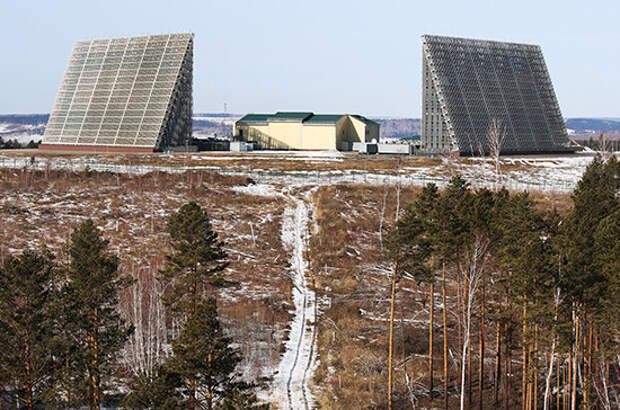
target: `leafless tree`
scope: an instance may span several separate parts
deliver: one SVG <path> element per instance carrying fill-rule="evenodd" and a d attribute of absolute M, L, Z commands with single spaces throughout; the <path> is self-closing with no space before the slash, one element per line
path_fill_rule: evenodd
<path fill-rule="evenodd" d="M 461 379 L 460 406 L 461 410 L 465 409 L 465 374 L 471 336 L 471 326 L 474 302 L 476 298 L 481 279 L 485 271 L 487 262 L 487 258 L 491 244 L 489 239 L 486 235 L 478 233 L 474 237 L 472 245 L 465 250 L 461 263 L 459 263 L 459 269 L 464 281 L 466 302 L 466 307 L 464 325 L 464 339 L 462 347 L 461 364 Z"/>
<path fill-rule="evenodd" d="M 496 179 L 499 179 L 500 163 L 499 159 L 502 148 L 503 148 L 506 136 L 506 127 L 501 120 L 497 118 L 493 118 L 490 123 L 487 131 L 486 140 L 490 157 L 495 161 L 495 167 Z"/>
<path fill-rule="evenodd" d="M 608 140 L 606 135 L 604 131 L 599 134 L 598 141 L 598 145 L 599 151 L 605 160 L 607 160 L 611 154 L 611 141 Z"/>
<path fill-rule="evenodd" d="M 551 389 L 551 381 L 553 370 L 553 365 L 555 358 L 556 354 L 557 336 L 557 329 L 554 328 L 553 331 L 551 350 L 549 357 L 548 371 L 545 382 L 545 389 L 544 396 L 543 409 L 546 410 L 549 408 L 550 395 Z M 562 299 L 560 296 L 560 289 L 561 288 L 557 287 L 554 293 L 554 309 L 555 307 L 554 323 L 557 323 L 558 315 L 558 310 Z M 558 357 L 557 362 L 557 367 L 559 368 L 560 363 Z"/>

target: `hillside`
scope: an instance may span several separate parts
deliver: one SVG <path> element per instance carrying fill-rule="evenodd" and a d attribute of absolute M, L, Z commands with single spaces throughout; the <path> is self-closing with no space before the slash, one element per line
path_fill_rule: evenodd
<path fill-rule="evenodd" d="M 0 137 L 5 141 L 13 139 L 24 145 L 31 140 L 40 140 L 50 114 L 12 114 L 10 115 L 0 115 Z M 237 114 L 217 113 L 195 113 L 193 117 L 193 132 L 196 137 L 216 136 L 221 137 L 231 135 L 234 122 L 242 116 Z M 570 135 L 577 139 L 587 139 L 601 132 L 606 132 L 613 139 L 620 138 L 620 120 L 616 119 L 590 118 L 567 118 L 566 125 Z M 421 120 L 417 118 L 397 118 L 373 117 L 381 126 L 381 138 L 403 138 L 421 134 Z"/>

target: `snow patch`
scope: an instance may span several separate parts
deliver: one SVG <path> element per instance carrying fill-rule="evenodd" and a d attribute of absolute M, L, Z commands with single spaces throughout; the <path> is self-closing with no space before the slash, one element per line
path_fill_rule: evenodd
<path fill-rule="evenodd" d="M 231 190 L 248 195 L 260 196 L 265 197 L 279 197 L 283 196 L 280 192 L 276 190 L 274 186 L 269 184 L 252 184 L 254 185 L 239 186 L 235 186 L 230 188 Z"/>
<path fill-rule="evenodd" d="M 316 297 L 314 292 L 309 289 L 305 273 L 308 264 L 304 256 L 304 251 L 307 246 L 308 234 L 309 211 L 303 199 L 294 198 L 295 207 L 286 208 L 283 215 L 281 238 L 284 247 L 292 253 L 290 261 L 292 269 L 294 311 L 289 333 L 285 346 L 285 351 L 279 364 L 270 398 L 281 408 L 296 409 L 300 408 L 311 409 L 313 404 L 313 398 L 308 386 L 315 368 L 316 356 L 314 327 L 316 319 Z"/>

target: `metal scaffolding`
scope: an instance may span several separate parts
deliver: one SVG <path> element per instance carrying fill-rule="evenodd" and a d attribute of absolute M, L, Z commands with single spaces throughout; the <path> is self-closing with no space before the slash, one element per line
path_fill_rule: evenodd
<path fill-rule="evenodd" d="M 540 47 L 534 45 L 423 35 L 422 40 L 423 57 L 422 122 L 422 150 L 431 153 L 456 153 L 470 155 L 488 151 L 486 134 L 491 120 L 498 119 L 505 127 L 507 133 L 501 153 L 569 152 L 567 132 Z"/>
<path fill-rule="evenodd" d="M 114 148 L 161 150 L 174 146 L 182 146 L 191 138 L 192 118 L 193 33 L 181 33 L 125 38 L 79 41 L 75 43 L 43 137 L 43 144 L 47 146 L 105 147 Z"/>

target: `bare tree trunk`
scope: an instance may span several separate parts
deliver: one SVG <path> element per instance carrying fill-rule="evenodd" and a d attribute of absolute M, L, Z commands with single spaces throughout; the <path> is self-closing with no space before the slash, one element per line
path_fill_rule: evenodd
<path fill-rule="evenodd" d="M 433 334 L 433 328 L 434 322 L 433 318 L 434 310 L 434 284 L 433 263 L 433 259 L 431 256 L 430 265 L 431 274 L 430 293 L 430 301 L 429 324 L 429 394 L 431 401 L 433 398 Z"/>
<path fill-rule="evenodd" d="M 526 340 L 527 326 L 526 315 L 527 317 L 527 297 L 528 296 L 524 295 L 523 305 L 522 330 L 522 410 L 526 410 L 527 396 L 527 385 L 526 387 L 527 379 L 527 344 Z"/>
<path fill-rule="evenodd" d="M 465 377 L 466 363 L 470 363 L 469 354 L 471 350 L 470 343 L 471 328 L 472 306 L 479 282 L 482 270 L 475 264 L 479 261 L 475 255 L 473 259 L 475 261 L 473 268 L 468 270 L 468 274 L 465 278 L 464 286 L 467 290 L 466 311 L 464 337 L 464 342 L 462 352 L 461 381 L 461 393 L 460 406 L 461 410 L 465 409 Z M 469 390 L 469 399 L 471 399 L 471 387 Z"/>
<path fill-rule="evenodd" d="M 69 363 L 70 357 L 69 352 L 69 348 L 67 348 L 67 350 L 65 360 L 65 372 L 66 394 L 66 399 L 67 409 L 71 409 L 71 385 L 70 376 Z"/>
<path fill-rule="evenodd" d="M 534 372 L 532 385 L 533 391 L 533 408 L 537 410 L 538 400 L 538 342 L 539 344 L 538 337 L 538 323 L 535 326 L 535 336 L 534 353 L 532 361 L 533 361 L 533 372 Z"/>
<path fill-rule="evenodd" d="M 467 391 L 468 403 L 467 401 L 468 408 L 471 408 L 472 398 L 472 345 L 473 345 L 471 333 L 471 328 L 467 331 L 471 334 L 469 335 L 470 341 L 468 345 L 467 364 Z"/>
<path fill-rule="evenodd" d="M 90 399 L 92 408 L 96 410 L 100 410 L 100 396 L 99 387 L 100 383 L 99 376 L 99 363 L 97 339 L 96 332 L 98 321 L 98 310 L 96 307 L 93 312 L 91 327 L 92 327 L 87 337 L 91 356 L 90 361 L 90 379 L 91 397 Z"/>
<path fill-rule="evenodd" d="M 571 410 L 576 410 L 576 391 L 577 369 L 578 343 L 579 325 L 579 317 L 575 313 L 573 309 L 575 333 L 574 350 L 572 368 L 572 376 L 571 399 Z"/>
<path fill-rule="evenodd" d="M 567 376 L 566 401 L 565 408 L 568 408 L 570 405 L 572 397 L 572 383 L 573 371 L 572 350 L 573 348 L 571 343 L 571 346 L 569 346 L 569 351 L 567 371 L 568 375 Z"/>
<path fill-rule="evenodd" d="M 394 312 L 395 296 L 396 280 L 398 269 L 398 264 L 396 261 L 394 268 L 391 284 L 391 296 L 390 311 L 389 332 L 388 373 L 388 409 L 391 410 L 392 408 L 392 371 L 393 349 L 393 330 Z"/>
<path fill-rule="evenodd" d="M 190 381 L 189 379 L 190 389 L 190 409 L 195 410 L 197 405 L 196 400 L 196 383 L 195 379 L 191 379 Z"/>
<path fill-rule="evenodd" d="M 462 291 L 463 293 L 462 284 L 462 280 L 461 273 L 457 271 L 457 331 L 458 329 L 457 336 L 457 340 L 459 348 L 463 345 L 462 328 L 463 330 L 462 319 Z M 459 371 L 460 374 L 460 368 Z"/>
<path fill-rule="evenodd" d="M 385 187 L 384 189 L 384 193 L 382 203 L 380 220 L 379 229 L 379 241 L 381 249 L 383 249 L 383 238 L 382 234 L 383 226 L 385 212 L 387 193 L 388 195 L 388 191 Z"/>
<path fill-rule="evenodd" d="M 550 401 L 551 400 L 550 396 L 551 380 L 553 372 L 553 366 L 555 357 L 556 337 L 554 334 L 553 338 L 551 350 L 549 358 L 549 366 L 545 384 L 545 389 L 543 406 L 543 410 L 548 410 Z M 559 383 L 558 385 L 558 396 L 559 394 Z M 559 382 L 559 372 L 558 374 L 558 384 Z"/>
<path fill-rule="evenodd" d="M 494 406 L 498 408 L 498 396 L 500 376 L 501 366 L 501 351 L 502 345 L 501 347 L 500 328 L 501 324 L 498 320 L 496 332 L 496 345 L 495 362 L 494 393 Z"/>
<path fill-rule="evenodd" d="M 466 328 L 464 334 L 464 342 L 462 350 L 461 373 L 461 397 L 460 406 L 461 410 L 464 410 L 465 406 L 465 401 L 464 403 L 465 395 L 465 372 L 466 368 L 465 363 L 466 362 L 469 342 L 469 324 L 466 319 Z M 469 305 L 467 315 L 469 317 Z"/>
<path fill-rule="evenodd" d="M 26 342 L 25 349 L 25 364 L 26 386 L 25 386 L 27 394 L 27 398 L 26 403 L 28 410 L 32 410 L 34 402 L 33 401 L 33 395 L 31 379 L 30 351 L 30 345 Z"/>
<path fill-rule="evenodd" d="M 448 408 L 448 355 L 447 332 L 447 315 L 446 292 L 446 276 L 445 261 L 443 261 L 442 272 L 442 287 L 443 309 L 443 371 L 444 393 L 444 406 L 445 410 L 449 409 Z"/>
<path fill-rule="evenodd" d="M 560 397 L 561 399 L 560 392 L 562 371 L 561 365 L 560 358 L 558 355 L 556 365 L 556 410 L 560 410 Z"/>
<path fill-rule="evenodd" d="M 511 389 L 512 367 L 512 353 L 511 355 L 512 338 L 510 334 L 508 334 L 508 323 L 506 323 L 505 326 L 508 339 L 506 345 L 506 355 L 505 375 L 504 379 L 505 383 L 504 396 L 504 409 L 508 410 L 509 406 L 508 403 L 510 395 Z"/>
<path fill-rule="evenodd" d="M 486 288 L 484 278 L 482 280 L 482 292 L 480 317 L 479 338 L 479 362 L 478 381 L 479 385 L 478 389 L 479 403 L 479 409 L 482 410 L 483 408 L 483 396 L 484 374 L 484 351 L 485 347 L 484 338 L 484 334 L 485 308 Z"/>
<path fill-rule="evenodd" d="M 591 322 L 589 327 L 588 342 L 588 362 L 587 366 L 588 370 L 587 374 L 588 376 L 586 380 L 585 392 L 589 391 L 593 381 L 592 363 L 593 351 L 593 326 Z M 586 410 L 588 407 L 589 402 L 584 400 L 586 404 Z"/>
<path fill-rule="evenodd" d="M 557 287 L 554 293 L 554 320 L 551 351 L 550 356 L 549 363 L 549 367 L 546 380 L 544 397 L 543 410 L 547 410 L 551 400 L 550 393 L 551 381 L 553 369 L 553 364 L 555 356 L 555 351 L 557 340 L 557 331 L 558 311 L 560 300 L 560 289 L 561 288 Z M 559 372 L 557 372 L 558 376 L 558 380 L 557 384 L 558 388 L 558 398 L 559 396 Z M 559 360 L 558 362 L 558 370 L 559 368 Z M 559 401 L 558 404 L 559 407 Z"/>

